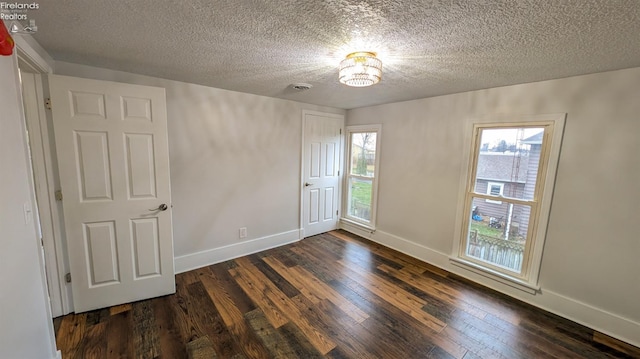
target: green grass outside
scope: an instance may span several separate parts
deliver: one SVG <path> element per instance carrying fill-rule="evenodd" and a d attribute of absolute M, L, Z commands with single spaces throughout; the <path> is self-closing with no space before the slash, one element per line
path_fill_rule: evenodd
<path fill-rule="evenodd" d="M 487 222 L 480 222 L 471 220 L 470 231 L 476 230 L 480 235 L 488 236 L 496 238 L 504 238 L 504 228 L 496 229 L 488 226 Z M 509 236 L 509 240 L 525 241 L 523 236 L 518 235 L 514 236 L 513 234 Z"/>
<path fill-rule="evenodd" d="M 481 235 L 483 235 L 498 238 L 503 238 L 503 230 L 501 229 L 496 229 L 488 226 L 486 222 L 479 222 L 471 220 L 470 229 L 472 231 L 476 231 Z"/>
<path fill-rule="evenodd" d="M 352 199 L 359 203 L 368 205 L 369 206 L 371 205 L 372 185 L 370 182 L 365 182 L 354 180 L 351 185 L 351 195 Z"/>

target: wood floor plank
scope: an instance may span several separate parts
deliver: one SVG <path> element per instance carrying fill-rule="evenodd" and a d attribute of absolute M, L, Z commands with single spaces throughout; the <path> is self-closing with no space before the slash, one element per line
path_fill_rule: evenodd
<path fill-rule="evenodd" d="M 60 316 L 53 319 L 54 331 L 54 332 L 57 338 L 58 336 L 58 332 L 62 323 L 64 316 Z"/>
<path fill-rule="evenodd" d="M 635 358 L 640 358 L 640 348 L 636 347 L 604 334 L 594 330 L 593 336 L 593 340 L 597 343 L 599 343 Z"/>
<path fill-rule="evenodd" d="M 374 331 L 381 337 L 394 343 L 398 347 L 402 348 L 409 353 L 413 353 L 418 357 L 422 356 L 427 353 L 433 348 L 433 344 L 429 340 L 424 334 L 424 328 L 421 324 L 392 306 L 386 306 L 382 300 L 376 296 L 370 296 L 366 299 L 357 292 L 350 289 L 347 285 L 351 285 L 355 287 L 355 283 L 345 284 L 335 281 L 329 284 L 352 302 L 357 304 L 371 315 L 363 324 L 364 327 Z"/>
<path fill-rule="evenodd" d="M 303 295 L 311 301 L 317 304 L 324 298 L 316 296 L 313 292 L 311 288 L 308 288 L 307 283 L 293 274 L 289 267 L 288 267 L 278 260 L 270 256 L 266 256 L 261 259 L 272 268 L 296 288 L 297 288 L 299 293 Z"/>
<path fill-rule="evenodd" d="M 164 358 L 187 359 L 187 354 L 184 342 L 183 342 L 176 324 L 177 319 L 175 316 L 174 309 L 170 304 L 169 298 L 165 296 L 152 301 L 154 314 L 159 335 L 160 357 Z"/>
<path fill-rule="evenodd" d="M 208 336 L 204 336 L 187 343 L 187 347 L 188 359 L 217 359 L 218 357 L 213 347 L 212 341 L 210 340 Z"/>
<path fill-rule="evenodd" d="M 176 294 L 54 319 L 57 345 L 65 359 L 110 358 L 152 358 L 156 359 L 217 358 L 243 359 L 254 358 L 450 358 L 462 359 L 575 358 L 603 359 L 640 357 L 640 349 L 502 294 L 383 246 L 343 231 L 315 235 L 298 242 L 176 275 Z"/>
<path fill-rule="evenodd" d="M 289 319 L 282 311 L 269 297 L 264 281 L 260 280 L 256 280 L 254 276 L 250 273 L 238 268 L 229 270 L 229 272 L 239 285 L 245 292 L 263 312 L 271 324 L 274 328 L 278 328 L 287 323 Z"/>
<path fill-rule="evenodd" d="M 381 245 L 372 242 L 364 243 L 347 232 L 338 230 L 330 232 L 331 235 L 354 245 L 360 246 L 367 251 L 386 259 L 394 263 L 400 267 L 408 266 L 423 267 L 422 271 L 423 273 L 426 269 L 425 263 L 399 252 L 391 251 L 387 248 Z"/>
<path fill-rule="evenodd" d="M 525 319 L 519 325 L 527 334 L 527 336 L 533 338 L 531 342 L 535 343 L 536 348 L 543 348 L 546 353 L 550 353 L 558 357 L 568 357 L 581 358 L 585 357 L 597 359 L 598 358 L 607 358 L 606 353 L 601 353 L 599 349 L 585 345 L 591 342 L 590 335 L 587 331 L 575 330 L 570 333 L 564 333 L 556 327 L 552 331 L 549 327 L 540 324 L 545 320 L 540 316 L 535 316 L 534 320 Z"/>
<path fill-rule="evenodd" d="M 179 281 L 187 286 L 194 283 L 199 281 L 198 271 L 196 270 L 194 271 L 189 271 L 177 274 L 176 276 L 176 280 Z"/>
<path fill-rule="evenodd" d="M 520 357 L 517 353 L 511 356 L 506 356 L 500 353 L 480 342 L 472 338 L 468 337 L 466 333 L 458 331 L 455 326 L 448 325 L 442 332 L 448 339 L 462 347 L 466 348 L 467 351 L 462 358 L 474 357 L 492 359 L 514 359 Z"/>
<path fill-rule="evenodd" d="M 106 322 L 100 322 L 87 328 L 87 331 L 83 341 L 78 347 L 79 348 L 78 352 L 79 358 L 88 359 L 98 359 L 105 358 L 107 354 L 106 328 L 107 324 Z"/>
<path fill-rule="evenodd" d="M 370 317 L 369 315 L 363 311 L 357 306 L 347 300 L 334 290 L 327 284 L 319 280 L 303 268 L 304 267 L 297 266 L 291 267 L 291 271 L 309 286 L 310 290 L 317 296 L 327 300 L 334 304 L 350 317 L 359 323 L 361 323 Z"/>
<path fill-rule="evenodd" d="M 107 307 L 103 309 L 96 310 L 89 312 L 86 313 L 86 327 L 90 327 L 99 323 L 106 321 L 111 314 L 110 315 L 110 311 Z"/>
<path fill-rule="evenodd" d="M 107 340 L 107 354 L 106 358 L 111 359 L 119 359 L 134 358 L 134 350 L 132 336 L 132 328 L 133 324 L 131 312 L 130 310 L 127 311 L 123 311 L 111 316 L 107 324 L 106 332 L 109 333 Z"/>
<path fill-rule="evenodd" d="M 110 315 L 115 315 L 126 311 L 130 311 L 132 308 L 132 304 L 130 303 L 125 303 L 127 304 L 117 305 L 109 308 Z"/>
<path fill-rule="evenodd" d="M 57 342 L 57 346 L 61 351 L 65 358 L 73 358 L 77 357 L 77 353 L 78 347 L 83 340 L 85 335 L 86 325 L 86 315 L 85 313 L 77 315 L 67 315 L 62 320 L 58 331 Z"/>
<path fill-rule="evenodd" d="M 294 351 L 295 355 L 294 358 L 316 359 L 324 357 L 307 339 L 293 323 L 290 322 L 277 329 L 277 330 L 282 336 L 285 341 L 289 344 Z"/>
<path fill-rule="evenodd" d="M 253 255 L 248 257 L 254 266 L 268 278 L 270 282 L 274 284 L 277 288 L 290 298 L 300 294 L 299 289 L 283 277 L 277 272 L 263 261 L 264 256 L 259 256 Z"/>
<path fill-rule="evenodd" d="M 197 270 L 205 287 L 210 295 L 211 297 L 213 291 L 220 293 L 224 293 L 225 298 L 224 299 L 225 302 L 233 303 L 233 305 L 241 313 L 246 313 L 256 308 L 255 304 L 244 292 L 238 285 L 228 272 L 228 267 L 226 264 L 210 266 Z M 233 266 L 235 269 L 235 262 Z"/>
<path fill-rule="evenodd" d="M 407 349 L 409 353 L 419 353 L 421 357 L 432 350 L 433 346 L 439 346 L 456 358 L 461 358 L 468 351 L 464 347 L 456 343 L 432 330 L 413 318 L 407 313 L 393 306 L 389 305 L 381 298 L 371 293 L 363 286 L 359 283 L 350 279 L 340 281 L 337 280 L 331 283 L 332 287 L 338 289 L 342 295 L 348 298 L 353 302 L 356 302 L 363 306 L 371 305 L 372 309 L 366 311 L 378 322 L 390 330 L 380 332 L 394 338 L 398 345 Z"/>
<path fill-rule="evenodd" d="M 337 312 L 338 308 L 328 301 L 323 301 L 324 306 L 317 306 L 303 296 L 300 295 L 291 299 L 296 308 L 303 314 L 308 322 L 325 333 L 330 336 L 332 341 L 341 346 L 343 351 L 351 358 L 381 358 L 380 354 L 373 349 L 371 343 L 365 344 L 354 334 L 354 330 L 360 324 L 347 317 L 341 317 L 328 314 Z"/>
<path fill-rule="evenodd" d="M 212 273 L 209 275 L 205 275 L 201 276 L 201 281 L 206 289 L 207 292 L 222 318 L 227 327 L 231 327 L 244 321 L 243 313 L 238 308 L 233 300 L 227 292 L 217 276 Z"/>
<path fill-rule="evenodd" d="M 202 282 L 198 281 L 188 285 L 187 291 L 192 299 L 189 303 L 188 307 L 192 322 L 200 337 L 215 338 L 211 346 L 212 350 L 219 356 L 223 358 L 231 357 L 241 351 L 235 343 L 234 345 L 234 339 L 216 308 Z"/>
<path fill-rule="evenodd" d="M 348 276 L 354 280 L 364 284 L 374 293 L 392 305 L 402 310 L 428 327 L 438 332 L 442 330 L 446 324 L 425 312 L 421 309 L 427 302 L 400 288 L 394 286 L 383 278 L 371 273 L 360 273 L 349 268 L 349 265 L 341 260 L 335 263 L 341 266 L 343 274 Z"/>
<path fill-rule="evenodd" d="M 156 327 L 155 318 L 150 301 L 147 300 L 134 303 L 132 308 L 133 326 L 133 342 L 135 350 L 135 357 L 142 359 L 152 359 L 157 357 L 160 351 L 159 336 Z"/>
<path fill-rule="evenodd" d="M 326 283 L 330 282 L 335 279 L 331 276 L 332 271 L 330 267 L 333 262 L 326 260 L 319 262 L 313 261 L 313 258 L 306 258 L 311 255 L 306 250 L 305 252 L 303 243 L 298 242 L 296 245 L 291 246 L 285 254 L 280 254 L 273 256 L 289 267 L 284 260 L 295 258 L 297 264 L 302 266 L 316 277 Z M 311 262 L 314 262 L 314 265 L 306 265 Z"/>
<path fill-rule="evenodd" d="M 454 296 L 439 290 L 434 286 L 429 284 L 425 277 L 408 271 L 399 270 L 381 264 L 378 268 L 387 273 L 435 298 L 436 298 L 450 305 L 454 306 L 458 305 L 458 309 L 463 310 L 481 319 L 485 317 L 487 313 L 484 311 L 472 305 L 459 305 L 458 299 Z"/>
<path fill-rule="evenodd" d="M 519 324 L 521 317 L 519 313 L 507 307 L 499 305 L 495 305 L 495 300 L 482 295 L 469 288 L 461 287 L 461 283 L 455 281 L 450 278 L 443 278 L 426 271 L 419 277 L 423 285 L 429 287 L 433 290 L 453 298 L 459 302 L 463 302 L 471 308 L 476 308 L 486 313 L 491 314 L 515 325 Z"/>
<path fill-rule="evenodd" d="M 240 258 L 235 260 L 239 267 L 234 270 L 234 278 L 241 279 L 250 286 L 249 290 L 255 290 L 255 288 L 260 288 L 270 302 L 274 305 L 305 334 L 310 343 L 321 353 L 325 354 L 334 348 L 336 344 L 330 339 L 328 335 L 312 325 L 307 319 L 296 307 L 287 296 L 272 284 L 270 285 L 266 277 L 245 258 Z"/>
<path fill-rule="evenodd" d="M 288 268 L 276 259 L 272 257 L 264 257 L 263 261 L 269 265 L 300 290 L 303 295 L 313 302 L 317 304 L 323 299 L 329 300 L 342 310 L 346 314 L 356 321 L 360 323 L 367 319 L 368 315 L 336 292 L 329 286 L 317 278 L 300 266 L 296 266 Z"/>
<path fill-rule="evenodd" d="M 183 343 L 187 343 L 199 337 L 200 333 L 196 332 L 192 319 L 192 313 L 189 312 L 189 306 L 190 308 L 192 299 L 189 294 L 187 289 L 187 285 L 178 278 L 176 281 L 176 294 L 167 297 L 168 303 L 173 309 L 175 327 Z"/>
<path fill-rule="evenodd" d="M 272 358 L 284 359 L 295 357 L 295 350 L 285 338 L 269 322 L 260 309 L 256 309 L 245 314 L 245 317 L 248 321 L 251 327 L 261 340 L 270 353 Z"/>

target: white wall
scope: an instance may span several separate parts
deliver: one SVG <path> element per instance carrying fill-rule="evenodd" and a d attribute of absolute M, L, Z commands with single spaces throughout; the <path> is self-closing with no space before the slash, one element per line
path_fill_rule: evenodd
<path fill-rule="evenodd" d="M 24 218 L 23 205 L 35 212 L 30 169 L 26 149 L 26 137 L 17 77 L 17 62 L 15 55 L 11 57 L 0 56 L 0 117 L 0 213 L 0 281 L 0 357 L 10 359 L 31 359 L 54 358 L 56 354 L 51 315 L 46 288 L 43 258 L 36 232 L 33 215 L 27 225 Z"/>
<path fill-rule="evenodd" d="M 638 224 L 640 219 L 640 68 L 498 88 L 351 110 L 347 114 L 347 125 L 383 123 L 379 186 L 378 231 L 371 238 L 420 257 L 452 271 L 466 276 L 514 296 L 640 346 L 640 245 Z M 494 114 L 542 114 L 568 113 L 539 283 L 543 293 L 533 296 L 450 265 L 447 256 L 451 254 L 461 171 L 463 137 L 473 119 Z"/>
<path fill-rule="evenodd" d="M 202 86 L 75 64 L 56 62 L 55 74 L 162 87 L 166 87 L 174 232 L 174 242 L 177 270 L 183 270 L 203 261 L 217 260 L 227 255 L 216 255 L 215 250 L 240 243 L 238 232 L 239 227 L 247 227 L 249 240 L 275 236 L 276 240 L 298 239 L 302 116 L 303 109 L 343 114 L 343 110 L 328 108 Z M 246 243 L 237 249 L 243 252 L 257 250 L 262 246 L 259 241 Z"/>

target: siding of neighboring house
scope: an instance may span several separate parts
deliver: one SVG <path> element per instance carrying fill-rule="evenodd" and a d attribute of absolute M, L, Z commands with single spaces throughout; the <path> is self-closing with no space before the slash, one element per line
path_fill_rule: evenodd
<path fill-rule="evenodd" d="M 542 133 L 532 137 L 540 136 L 540 143 L 532 143 L 529 152 L 529 160 L 527 169 L 526 180 L 524 187 L 524 198 L 528 199 L 532 199 L 534 195 L 535 188 L 539 164 L 541 153 L 541 149 Z M 520 223 L 520 232 L 525 234 L 528 227 L 528 221 L 525 223 Z M 530 207 L 524 207 L 522 211 L 522 215 L 526 217 L 523 218 L 528 218 L 530 211 Z"/>
<path fill-rule="evenodd" d="M 528 176 L 528 169 L 529 163 L 532 159 L 527 155 L 518 155 L 511 153 L 480 153 L 478 160 L 475 192 L 486 194 L 489 183 L 504 183 L 503 192 L 504 197 L 523 198 L 526 194 L 526 183 Z M 507 203 L 497 203 L 489 202 L 484 199 L 474 199 L 472 206 L 477 209 L 484 222 L 488 223 L 491 217 L 498 219 L 502 218 L 503 224 L 506 224 L 506 219 L 508 215 L 509 207 Z M 514 206 L 512 217 L 512 230 L 517 229 L 520 234 L 524 236 L 529 224 L 521 220 L 529 217 L 524 214 L 527 209 L 520 206 Z"/>

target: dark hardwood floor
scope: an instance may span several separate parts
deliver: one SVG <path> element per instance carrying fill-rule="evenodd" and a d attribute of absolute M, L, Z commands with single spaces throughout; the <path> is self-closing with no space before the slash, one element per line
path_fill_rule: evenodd
<path fill-rule="evenodd" d="M 337 231 L 308 238 L 297 243 L 177 275 L 177 294 L 75 315 L 68 315 L 54 320 L 58 346 L 65 358 L 408 358 L 640 358 L 640 349 L 620 342 L 577 324 L 466 281 L 458 277 L 405 255 L 341 231 Z"/>

